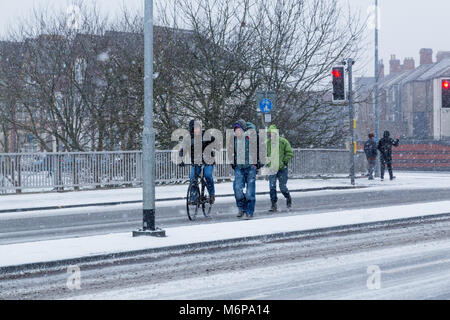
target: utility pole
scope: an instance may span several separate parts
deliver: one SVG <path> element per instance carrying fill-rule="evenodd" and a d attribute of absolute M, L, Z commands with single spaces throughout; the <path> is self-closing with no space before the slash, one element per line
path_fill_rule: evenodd
<path fill-rule="evenodd" d="M 356 121 L 354 112 L 353 101 L 353 97 L 352 74 L 352 68 L 355 61 L 351 58 L 347 59 L 348 73 L 349 82 L 348 87 L 349 92 L 348 96 L 349 104 L 349 109 L 350 131 L 350 138 L 351 142 L 350 149 L 350 173 L 351 183 L 354 187 L 355 183 L 355 165 L 356 143 L 354 137 L 354 129 L 356 129 Z"/>
<path fill-rule="evenodd" d="M 375 77 L 374 100 L 374 107 L 375 121 L 374 125 L 375 131 L 375 140 L 378 145 L 380 128 L 379 115 L 379 54 L 378 50 L 379 45 L 378 32 L 379 25 L 378 24 L 378 0 L 375 0 Z M 377 157 L 375 171 L 375 177 L 380 177 L 380 159 L 381 158 Z"/>
<path fill-rule="evenodd" d="M 145 96 L 144 115 L 143 144 L 143 157 L 142 161 L 143 169 L 143 229 L 133 232 L 133 237 L 144 236 L 165 237 L 165 231 L 155 227 L 155 131 L 153 127 L 153 0 L 145 0 L 145 27 L 144 31 L 145 53 L 145 65 L 144 92 Z"/>

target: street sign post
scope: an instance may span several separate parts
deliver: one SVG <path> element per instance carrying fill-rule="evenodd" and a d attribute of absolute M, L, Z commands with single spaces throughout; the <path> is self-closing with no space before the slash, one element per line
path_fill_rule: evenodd
<path fill-rule="evenodd" d="M 261 100 L 259 105 L 261 112 L 267 114 L 271 112 L 272 108 L 273 105 L 271 100 L 267 98 L 265 98 Z"/>
<path fill-rule="evenodd" d="M 256 94 L 256 100 L 259 111 L 261 112 L 263 117 L 263 121 L 265 125 L 266 130 L 267 129 L 272 120 L 271 114 L 275 111 L 276 107 L 276 94 L 274 91 L 270 91 L 266 90 L 267 91 L 258 91 Z"/>

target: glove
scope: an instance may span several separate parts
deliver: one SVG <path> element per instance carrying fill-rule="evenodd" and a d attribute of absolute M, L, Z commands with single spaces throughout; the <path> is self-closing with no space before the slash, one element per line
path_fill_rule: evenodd
<path fill-rule="evenodd" d="M 235 170 L 236 169 L 236 165 L 235 164 L 231 164 L 232 169 Z"/>
<path fill-rule="evenodd" d="M 283 162 L 284 167 L 287 168 L 288 166 L 288 162 L 284 161 L 286 162 Z"/>
<path fill-rule="evenodd" d="M 178 165 L 183 168 L 186 166 L 184 162 L 180 162 L 182 163 Z"/>

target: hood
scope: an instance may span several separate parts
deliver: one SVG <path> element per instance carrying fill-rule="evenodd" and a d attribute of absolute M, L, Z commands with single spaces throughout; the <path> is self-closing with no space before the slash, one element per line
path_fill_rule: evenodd
<path fill-rule="evenodd" d="M 268 132 L 269 133 L 276 132 L 274 131 L 279 129 L 275 126 L 277 125 L 271 125 L 268 129 L 267 133 Z"/>
<path fill-rule="evenodd" d="M 191 120 L 189 123 L 189 131 L 192 135 L 194 131 L 194 128 L 195 120 Z"/>
<path fill-rule="evenodd" d="M 195 122 L 198 120 L 191 120 L 189 123 L 189 131 L 192 136 L 194 134 Z"/>
<path fill-rule="evenodd" d="M 255 130 L 257 129 L 255 125 L 251 122 L 246 122 L 247 130 L 249 129 L 253 129 Z"/>
<path fill-rule="evenodd" d="M 390 132 L 388 131 L 384 131 L 384 133 L 383 137 L 385 138 L 389 138 L 390 136 Z"/>

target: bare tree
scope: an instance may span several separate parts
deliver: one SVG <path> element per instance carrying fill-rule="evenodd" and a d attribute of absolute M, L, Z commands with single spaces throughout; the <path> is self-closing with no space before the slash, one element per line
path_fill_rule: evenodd
<path fill-rule="evenodd" d="M 184 44 L 184 49 L 171 67 L 182 85 L 177 98 L 181 118 L 193 117 L 201 119 L 206 125 L 224 129 L 239 117 L 257 122 L 255 95 L 256 90 L 274 90 L 278 94 L 277 109 L 274 120 L 296 146 L 309 146 L 336 145 L 343 136 L 343 113 L 330 107 L 329 88 L 330 72 L 332 65 L 358 53 L 363 24 L 355 16 L 345 15 L 337 0 L 299 0 L 261 1 L 239 0 L 225 2 L 209 0 L 184 1 L 180 5 L 182 23 L 192 33 Z M 175 63 L 182 60 L 182 64 Z"/>
<path fill-rule="evenodd" d="M 186 125 L 191 118 L 201 119 L 205 126 L 226 130 L 238 117 L 259 123 L 255 98 L 256 91 L 268 89 L 276 91 L 278 97 L 274 121 L 295 146 L 334 146 L 342 143 L 346 123 L 342 107 L 333 107 L 330 101 L 330 71 L 332 65 L 357 54 L 363 25 L 350 11 L 346 13 L 338 4 L 338 0 L 279 0 L 275 2 L 267 0 L 179 0 L 176 13 L 178 18 L 174 19 L 172 10 L 161 6 L 159 23 L 154 32 L 154 109 L 158 148 L 171 147 L 170 136 L 174 129 Z M 0 51 L 2 78 L 0 82 L 1 117 L 4 140 L 15 133 L 30 135 L 39 142 L 42 150 L 51 151 L 55 142 L 60 150 L 74 151 L 126 149 L 140 149 L 143 120 L 144 90 L 144 45 L 142 13 L 124 10 L 119 18 L 114 21 L 101 14 L 95 6 L 89 7 L 79 1 L 80 15 L 76 28 L 68 24 L 66 12 L 55 13 L 40 9 L 34 11 L 34 18 L 20 26 L 9 39 L 19 45 L 23 60 L 17 59 L 10 63 L 2 63 L 9 57 Z"/>

